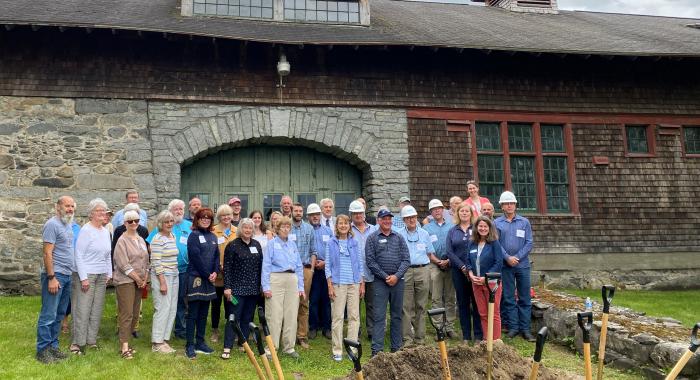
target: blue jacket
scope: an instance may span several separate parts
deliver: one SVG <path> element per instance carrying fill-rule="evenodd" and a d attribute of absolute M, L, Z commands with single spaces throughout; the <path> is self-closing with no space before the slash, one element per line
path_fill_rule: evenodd
<path fill-rule="evenodd" d="M 468 260 L 467 267 L 475 276 L 484 277 L 486 273 L 492 272 L 501 273 L 503 264 L 503 252 L 500 244 L 498 240 L 485 244 L 479 258 L 480 274 L 477 276 L 477 263 L 478 243 L 470 241 L 468 248 Z"/>
<path fill-rule="evenodd" d="M 187 243 L 187 248 L 189 260 L 188 272 L 191 276 L 207 278 L 211 273 L 220 272 L 219 250 L 216 236 L 211 232 L 197 229 L 192 231 L 189 235 Z"/>
<path fill-rule="evenodd" d="M 338 238 L 334 236 L 328 243 L 328 254 L 325 266 L 326 274 L 326 278 L 336 279 L 340 278 L 340 260 L 339 262 L 340 248 Z M 352 238 L 348 238 L 347 243 L 353 270 L 353 281 L 356 283 L 360 283 L 364 273 L 364 265 L 357 241 Z"/>

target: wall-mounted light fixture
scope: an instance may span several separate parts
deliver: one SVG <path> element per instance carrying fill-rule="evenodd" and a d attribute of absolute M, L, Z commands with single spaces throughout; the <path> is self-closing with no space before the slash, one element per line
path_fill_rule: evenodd
<path fill-rule="evenodd" d="M 284 88 L 285 86 L 283 78 L 289 75 L 291 68 L 290 64 L 287 60 L 285 53 L 280 53 L 280 57 L 277 66 L 277 71 L 279 78 L 279 84 L 276 86 L 279 88 Z"/>

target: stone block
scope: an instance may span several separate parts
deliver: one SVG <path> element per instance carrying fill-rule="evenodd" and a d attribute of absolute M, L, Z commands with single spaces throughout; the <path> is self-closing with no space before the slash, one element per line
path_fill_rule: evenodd
<path fill-rule="evenodd" d="M 55 188 L 65 188 L 69 187 L 74 184 L 74 180 L 71 178 L 57 178 L 53 177 L 51 178 L 40 178 L 36 179 L 31 183 L 35 186 L 41 186 Z"/>
<path fill-rule="evenodd" d="M 19 124 L 11 123 L 2 123 L 4 124 L 0 124 L 0 135 L 9 135 L 18 132 L 21 128 Z"/>
<path fill-rule="evenodd" d="M 0 169 L 14 168 L 14 161 L 13 156 L 6 154 L 0 154 Z"/>
<path fill-rule="evenodd" d="M 664 368 L 672 368 L 680 358 L 687 350 L 689 343 L 666 342 L 656 344 L 650 356 L 652 361 L 657 367 Z M 688 362 L 681 373 L 683 375 L 691 377 L 696 376 L 700 377 L 700 352 L 696 352 Z"/>
<path fill-rule="evenodd" d="M 123 137 L 126 133 L 126 128 L 124 127 L 113 127 L 108 129 L 107 134 L 111 137 L 117 139 Z"/>
<path fill-rule="evenodd" d="M 133 182 L 131 178 L 122 176 L 105 174 L 86 175 L 82 174 L 78 175 L 77 182 L 78 187 L 85 189 L 95 189 L 93 190 L 102 189 L 109 190 L 134 188 Z"/>
<path fill-rule="evenodd" d="M 102 114 L 123 113 L 128 111 L 129 101 L 120 100 L 100 99 L 75 99 L 75 112 L 78 114 L 88 114 L 93 113 Z"/>

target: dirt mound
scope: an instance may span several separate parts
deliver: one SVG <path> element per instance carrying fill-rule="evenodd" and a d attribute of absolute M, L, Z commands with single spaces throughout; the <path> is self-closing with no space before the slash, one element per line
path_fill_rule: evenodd
<path fill-rule="evenodd" d="M 396 353 L 380 353 L 363 366 L 364 379 L 371 380 L 375 379 L 388 380 L 394 379 L 429 380 L 441 379 L 440 353 L 436 346 L 416 346 L 402 350 Z M 487 359 L 486 342 L 473 346 L 462 344 L 448 348 L 448 357 L 451 374 L 453 379 L 486 379 Z M 530 374 L 532 359 L 522 357 L 511 347 L 499 342 L 495 342 L 493 355 L 494 359 L 493 379 L 511 380 L 528 379 Z M 575 377 L 548 369 L 540 365 L 538 379 L 554 380 L 577 379 Z M 354 371 L 346 379 L 355 379 Z"/>

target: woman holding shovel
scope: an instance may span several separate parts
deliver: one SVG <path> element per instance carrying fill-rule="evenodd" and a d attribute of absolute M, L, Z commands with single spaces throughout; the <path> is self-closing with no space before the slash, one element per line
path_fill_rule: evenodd
<path fill-rule="evenodd" d="M 498 233 L 492 222 L 488 217 L 481 216 L 477 218 L 472 234 L 468 248 L 468 272 L 481 321 L 482 330 L 487 331 L 488 320 L 487 317 L 489 293 L 489 289 L 485 277 L 485 273 L 500 273 L 502 268 L 503 262 L 502 248 L 498 240 Z M 496 291 L 494 309 L 494 321 L 493 340 L 501 339 L 500 303 L 502 290 L 499 286 Z"/>

